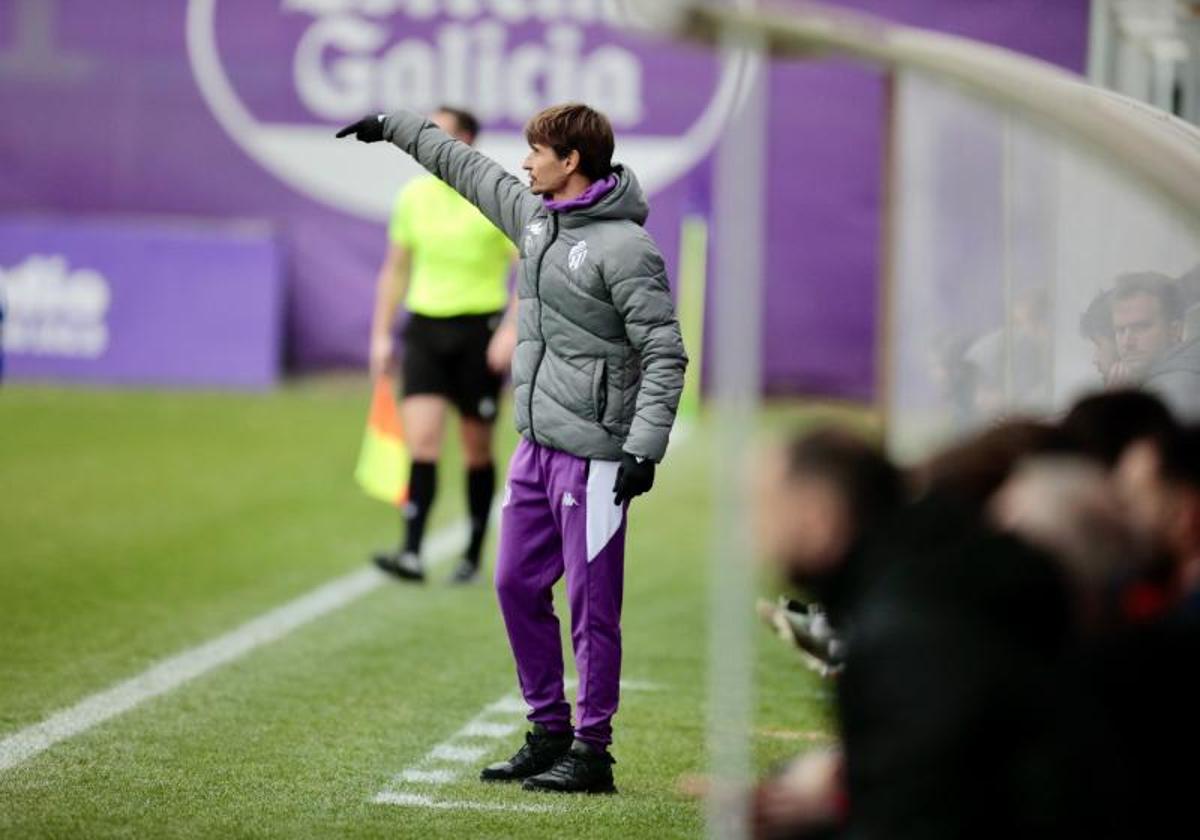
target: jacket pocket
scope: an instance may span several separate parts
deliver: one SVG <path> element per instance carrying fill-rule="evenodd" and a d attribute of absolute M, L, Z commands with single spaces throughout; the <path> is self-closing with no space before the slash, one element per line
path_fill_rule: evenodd
<path fill-rule="evenodd" d="M 596 421 L 603 424 L 604 417 L 607 404 L 607 370 L 606 359 L 602 357 L 597 360 L 593 373 L 592 390 L 592 403 L 594 407 Z"/>

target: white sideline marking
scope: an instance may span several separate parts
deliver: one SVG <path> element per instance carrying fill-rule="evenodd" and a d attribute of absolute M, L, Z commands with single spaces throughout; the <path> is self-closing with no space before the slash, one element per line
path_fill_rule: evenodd
<path fill-rule="evenodd" d="M 454 770 L 443 769 L 429 770 L 409 769 L 404 771 L 399 777 L 402 781 L 421 784 L 447 784 L 457 779 L 457 774 Z"/>
<path fill-rule="evenodd" d="M 480 722 L 472 722 L 459 731 L 459 736 L 465 738 L 473 738 L 473 737 L 494 739 L 503 738 L 513 734 L 519 729 L 518 725 Z"/>
<path fill-rule="evenodd" d="M 363 569 L 333 580 L 290 602 L 268 612 L 217 638 L 164 660 L 135 676 L 99 693 L 88 696 L 75 705 L 0 740 L 0 772 L 13 768 L 64 740 L 82 733 L 208 672 L 242 657 L 260 646 L 277 640 L 306 624 L 352 602 L 383 585 L 388 580 L 383 573 L 373 569 Z M 435 568 L 461 550 L 467 529 L 465 521 L 433 533 L 428 541 L 427 568 Z"/>
<path fill-rule="evenodd" d="M 488 751 L 488 747 L 464 747 L 447 744 L 439 744 L 429 754 L 430 758 L 457 763 L 473 763 L 482 758 Z"/>
<path fill-rule="evenodd" d="M 485 709 L 485 713 L 506 714 L 524 714 L 528 712 L 529 708 L 523 699 L 513 695 L 509 695 L 491 704 Z"/>
<path fill-rule="evenodd" d="M 446 810 L 508 811 L 517 812 L 548 812 L 559 810 L 547 805 L 496 803 L 470 801 L 436 800 L 426 795 L 385 791 L 374 796 L 373 803 L 380 804 L 421 807 Z"/>
<path fill-rule="evenodd" d="M 515 723 L 499 723 L 487 719 L 496 716 L 525 715 L 529 708 L 517 695 L 509 694 L 483 707 L 482 711 L 442 743 L 436 744 L 421 760 L 397 774 L 390 784 L 372 798 L 372 803 L 447 810 L 530 811 L 544 812 L 560 810 L 547 805 L 526 805 L 483 802 L 468 800 L 441 800 L 424 793 L 411 793 L 403 789 L 405 785 L 444 785 L 456 780 L 457 772 L 443 767 L 430 767 L 437 763 L 447 761 L 465 763 L 476 762 L 493 749 L 494 744 L 459 746 L 457 741 L 482 738 L 496 741 L 510 735 L 520 727 Z M 654 691 L 660 688 L 657 684 L 641 681 L 621 680 L 621 689 L 629 691 Z M 567 690 L 577 687 L 577 679 L 568 679 L 565 684 Z"/>

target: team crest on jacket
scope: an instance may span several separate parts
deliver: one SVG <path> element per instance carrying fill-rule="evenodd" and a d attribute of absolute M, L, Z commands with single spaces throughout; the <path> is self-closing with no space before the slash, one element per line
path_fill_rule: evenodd
<path fill-rule="evenodd" d="M 577 270 L 583 263 L 587 257 L 588 249 L 586 241 L 582 240 L 570 249 L 568 257 L 568 266 L 573 271 Z"/>

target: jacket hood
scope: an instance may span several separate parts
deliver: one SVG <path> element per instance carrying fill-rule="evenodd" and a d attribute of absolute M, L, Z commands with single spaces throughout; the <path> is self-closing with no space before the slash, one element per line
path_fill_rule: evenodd
<path fill-rule="evenodd" d="M 560 217 L 560 224 L 564 227 L 577 227 L 597 221 L 616 220 L 627 220 L 643 226 L 649 214 L 648 203 L 639 182 L 633 172 L 625 166 L 617 164 L 613 171 L 617 178 L 617 185 L 592 206 L 564 213 Z"/>

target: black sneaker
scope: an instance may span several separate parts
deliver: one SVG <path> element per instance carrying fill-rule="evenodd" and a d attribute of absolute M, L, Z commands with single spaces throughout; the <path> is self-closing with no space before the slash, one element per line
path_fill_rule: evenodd
<path fill-rule="evenodd" d="M 576 740 L 567 752 L 547 771 L 527 778 L 521 787 L 526 790 L 571 793 L 613 794 L 617 792 L 613 782 L 612 765 L 616 762 L 607 752 Z"/>
<path fill-rule="evenodd" d="M 478 580 L 480 572 L 480 564 L 469 559 L 463 559 L 458 566 L 450 578 L 450 583 L 458 585 L 462 585 L 475 583 Z"/>
<path fill-rule="evenodd" d="M 534 724 L 532 731 L 526 733 L 526 742 L 517 753 L 507 760 L 490 765 L 480 772 L 481 781 L 495 782 L 506 781 L 519 781 L 543 772 L 549 769 L 570 750 L 574 735 L 569 731 L 561 733 L 550 733 L 540 724 Z"/>
<path fill-rule="evenodd" d="M 373 562 L 381 570 L 403 580 L 419 582 L 424 581 L 425 577 L 424 568 L 419 555 L 409 552 L 395 552 L 391 553 L 382 553 L 374 555 Z"/>

